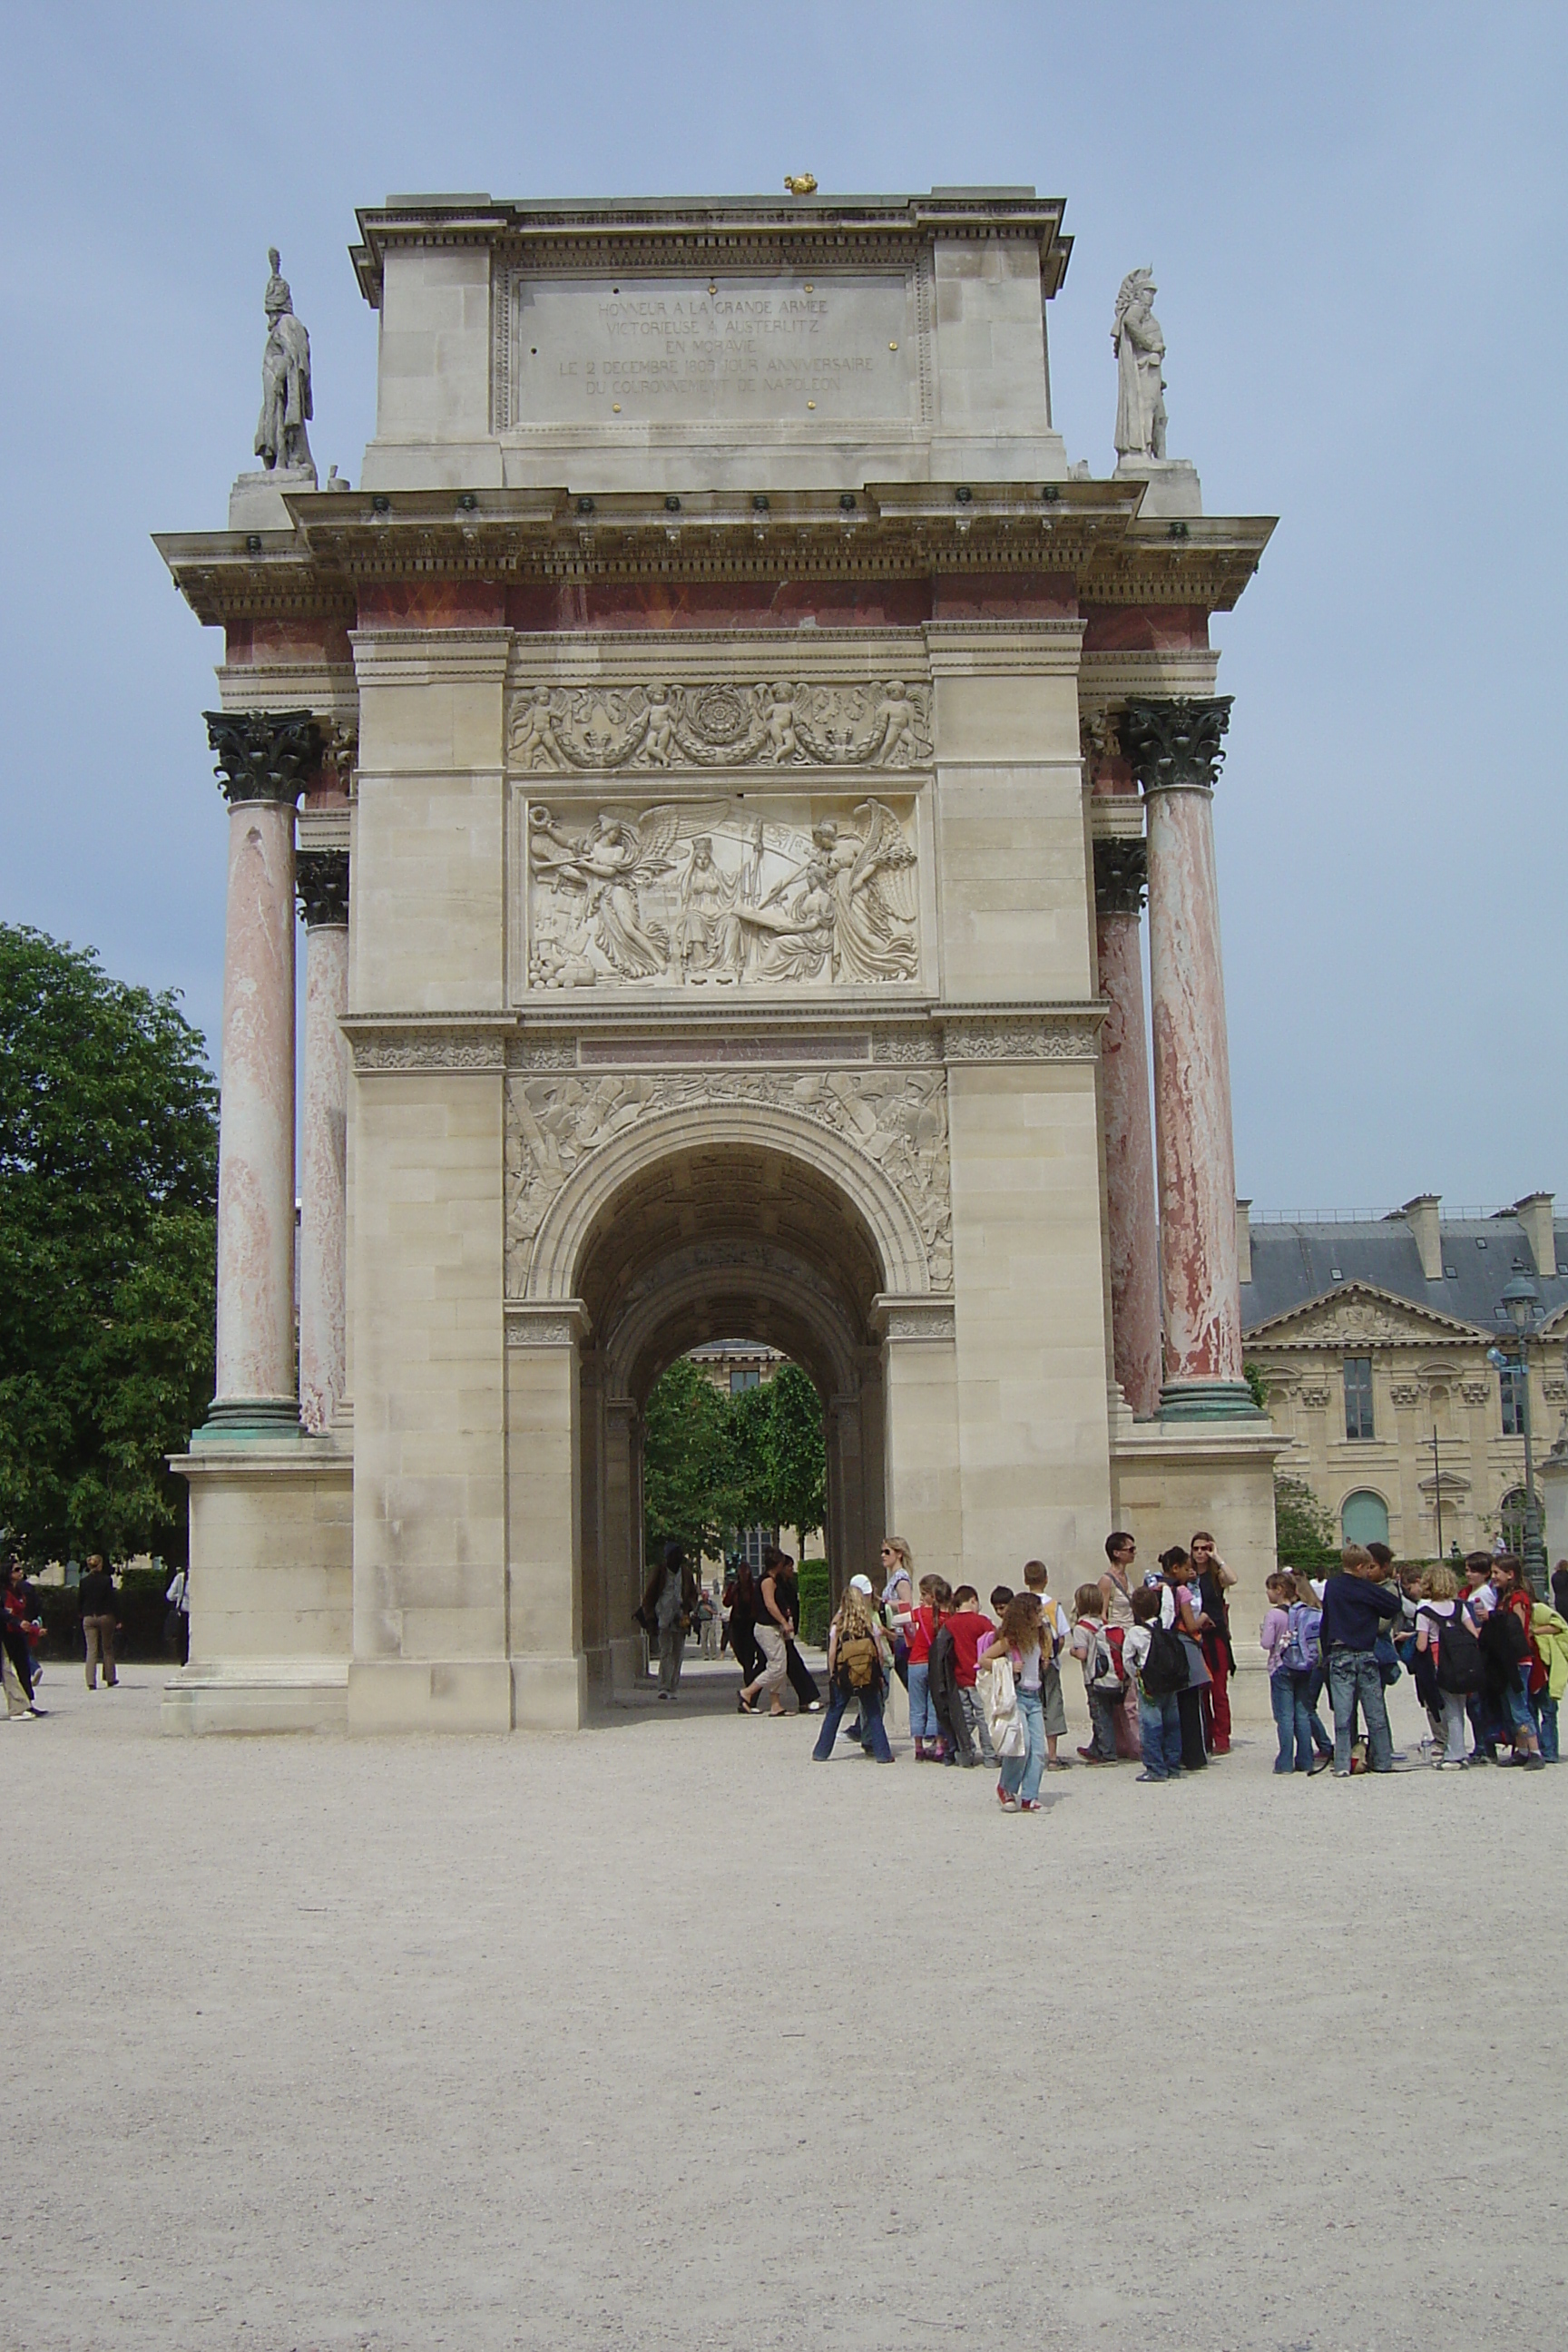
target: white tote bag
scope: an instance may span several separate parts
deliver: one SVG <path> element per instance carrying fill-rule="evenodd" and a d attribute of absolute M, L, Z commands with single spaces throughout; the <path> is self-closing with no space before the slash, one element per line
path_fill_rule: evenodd
<path fill-rule="evenodd" d="M 986 1676 L 985 1711 L 994 1752 L 999 1759 L 1023 1755 L 1027 1748 L 1025 1728 L 1017 1709 L 1016 1688 L 1009 1656 L 1004 1651 L 987 1657 L 983 1670 Z"/>

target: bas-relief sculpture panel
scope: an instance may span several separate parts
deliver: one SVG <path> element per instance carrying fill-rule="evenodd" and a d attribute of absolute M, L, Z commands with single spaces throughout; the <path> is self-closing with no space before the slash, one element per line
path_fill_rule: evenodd
<path fill-rule="evenodd" d="M 525 825 L 529 985 L 548 990 L 616 984 L 858 986 L 914 981 L 920 971 L 918 835 L 913 794 L 758 793 L 752 776 L 843 771 L 901 776 L 929 762 L 932 752 L 930 687 L 888 682 L 521 687 L 513 697 L 508 729 L 508 764 L 513 778 L 555 777 L 566 787 L 647 773 L 736 781 L 733 792 L 708 799 L 584 807 L 530 797 Z"/>
<path fill-rule="evenodd" d="M 628 983 L 691 987 L 753 983 L 825 988 L 913 981 L 919 971 L 918 881 L 913 805 L 867 799 L 842 816 L 822 814 L 820 803 L 769 796 L 766 806 L 727 798 L 570 814 L 533 802 L 527 809 L 530 983 L 545 990 Z"/>
<path fill-rule="evenodd" d="M 505 1174 L 507 1296 L 523 1297 L 535 1241 L 550 1206 L 572 1174 L 595 1153 L 647 1118 L 676 1111 L 692 1115 L 694 1140 L 700 1139 L 700 1114 L 729 1104 L 777 1109 L 826 1129 L 872 1162 L 900 1194 L 921 1232 L 931 1288 L 946 1293 L 953 1278 L 946 1071 L 792 1073 L 716 1069 L 700 1073 L 607 1074 L 604 1076 L 510 1077 L 506 1082 Z"/>

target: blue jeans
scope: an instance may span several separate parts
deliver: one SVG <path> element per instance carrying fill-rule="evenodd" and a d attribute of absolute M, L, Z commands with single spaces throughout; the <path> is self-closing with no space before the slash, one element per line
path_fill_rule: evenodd
<path fill-rule="evenodd" d="M 1117 1702 L 1108 1693 L 1089 1689 L 1086 1694 L 1092 1727 L 1092 1748 L 1103 1761 L 1115 1761 L 1117 1757 L 1115 1728 Z"/>
<path fill-rule="evenodd" d="M 1553 1763 L 1559 1760 L 1558 1722 L 1558 1701 L 1551 1697 L 1543 1687 L 1542 1692 L 1531 1696 L 1529 1702 L 1542 1758 Z"/>
<path fill-rule="evenodd" d="M 1393 1770 L 1393 1748 L 1381 1674 L 1373 1653 L 1337 1647 L 1329 1654 L 1328 1677 L 1334 1718 L 1334 1770 L 1346 1775 L 1351 1769 L 1352 1733 L 1358 1701 L 1366 1726 L 1370 1769 L 1379 1772 Z"/>
<path fill-rule="evenodd" d="M 1275 1773 L 1290 1773 L 1295 1768 L 1295 1753 L 1297 1736 L 1297 1709 L 1293 1678 L 1289 1670 L 1282 1668 L 1269 1675 L 1269 1686 L 1271 1706 L 1277 1734 L 1277 1756 L 1273 1768 Z M 1301 1769 L 1310 1769 L 1310 1743 L 1309 1731 L 1307 1762 Z"/>
<path fill-rule="evenodd" d="M 1045 1757 L 1044 1709 L 1038 1691 L 1016 1690 L 1017 1710 L 1026 1736 L 1024 1755 L 1003 1758 L 1000 1768 L 1000 1782 L 1004 1792 L 1028 1803 L 1037 1800 Z"/>
<path fill-rule="evenodd" d="M 813 1753 L 815 1760 L 830 1760 L 843 1717 L 852 1700 L 858 1701 L 860 1715 L 860 1739 L 863 1749 L 880 1762 L 893 1761 L 883 1722 L 884 1687 L 879 1678 L 868 1687 L 856 1692 L 836 1675 L 831 1685 L 829 1705 Z"/>
<path fill-rule="evenodd" d="M 929 1662 L 912 1663 L 909 1664 L 908 1682 L 911 1737 L 916 1739 L 936 1739 L 940 1735 L 940 1727 L 929 1691 Z"/>
<path fill-rule="evenodd" d="M 1178 1696 L 1174 1693 L 1158 1699 L 1141 1693 L 1139 1702 L 1140 1725 L 1144 1771 L 1156 1781 L 1179 1776 L 1182 1769 L 1182 1732 Z"/>

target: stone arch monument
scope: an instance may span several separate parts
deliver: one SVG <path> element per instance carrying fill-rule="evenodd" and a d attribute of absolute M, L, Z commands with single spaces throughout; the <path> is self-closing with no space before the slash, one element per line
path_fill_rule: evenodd
<path fill-rule="evenodd" d="M 1069 256 L 1058 205 L 1014 189 L 920 197 L 568 205 L 430 197 L 363 212 L 353 266 L 381 323 L 377 425 L 357 491 L 276 468 L 239 478 L 226 530 L 158 542 L 198 617 L 226 631 L 211 737 L 231 815 L 219 1218 L 218 1396 L 181 1464 L 192 1490 L 192 1659 L 164 1695 L 169 1728 L 571 1727 L 634 1666 L 631 1612 L 641 1579 L 640 1415 L 658 1371 L 699 1341 L 744 1333 L 800 1360 L 823 1398 L 829 1456 L 828 1552 L 840 1584 L 895 1527 L 926 1567 L 985 1584 L 1040 1553 L 1068 1584 L 1097 1570 L 1112 1523 L 1152 1544 L 1209 1524 L 1248 1586 L 1272 1563 L 1272 1441 L 1242 1381 L 1230 1113 L 1211 808 L 1226 718 L 1206 623 L 1245 587 L 1271 525 L 1203 518 L 1184 460 L 1099 480 L 1068 465 L 1050 415 L 1045 317 Z M 294 1024 L 296 900 L 308 957 L 296 1330 Z M 1149 898 L 1153 1099 L 1139 933 Z"/>

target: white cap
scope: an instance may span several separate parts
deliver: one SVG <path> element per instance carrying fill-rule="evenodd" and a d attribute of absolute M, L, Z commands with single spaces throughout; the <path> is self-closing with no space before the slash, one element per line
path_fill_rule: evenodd
<path fill-rule="evenodd" d="M 862 1574 L 858 1574 L 850 1579 L 850 1587 L 868 1596 L 874 1595 L 874 1588 L 869 1579 Z"/>

